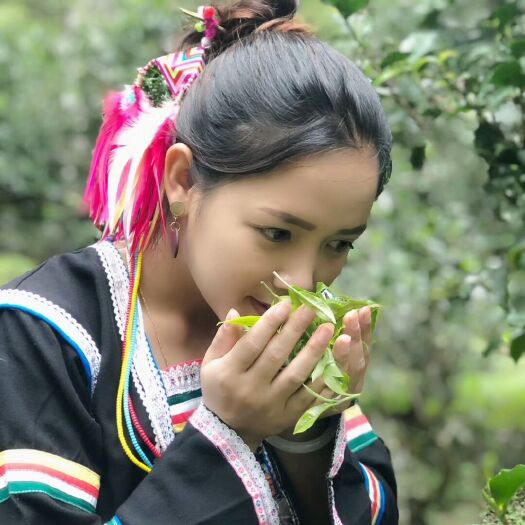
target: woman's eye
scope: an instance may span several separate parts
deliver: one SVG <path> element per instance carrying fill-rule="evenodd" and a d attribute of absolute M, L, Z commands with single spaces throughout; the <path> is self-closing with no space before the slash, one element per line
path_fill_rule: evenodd
<path fill-rule="evenodd" d="M 275 228 L 259 228 L 260 233 L 269 240 L 273 242 L 282 242 L 290 239 L 290 232 L 286 230 Z"/>
<path fill-rule="evenodd" d="M 256 228 L 264 237 L 272 242 L 284 242 L 290 240 L 292 234 L 287 230 L 276 228 Z M 354 249 L 354 244 L 350 241 L 333 241 L 333 243 L 330 243 L 330 248 L 338 253 L 343 253 L 351 249 Z"/>
<path fill-rule="evenodd" d="M 354 249 L 354 244 L 350 241 L 335 241 L 334 240 L 335 246 L 331 246 L 333 250 L 339 253 L 343 253 L 351 249 Z"/>

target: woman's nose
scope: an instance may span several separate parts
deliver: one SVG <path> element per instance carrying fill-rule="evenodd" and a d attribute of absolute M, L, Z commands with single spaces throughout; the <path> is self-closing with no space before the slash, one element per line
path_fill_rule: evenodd
<path fill-rule="evenodd" d="M 310 291 L 315 292 L 315 286 L 314 275 L 312 271 L 307 269 L 301 270 L 302 269 L 297 269 L 292 272 L 277 272 L 284 281 L 290 285 L 299 287 Z M 282 280 L 275 276 L 274 279 L 274 288 L 277 290 L 282 290 L 284 295 L 288 293 L 288 289 L 286 285 Z"/>

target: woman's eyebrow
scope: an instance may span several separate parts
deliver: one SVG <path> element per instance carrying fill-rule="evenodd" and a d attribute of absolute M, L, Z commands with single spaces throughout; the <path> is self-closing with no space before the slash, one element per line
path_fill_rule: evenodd
<path fill-rule="evenodd" d="M 314 230 L 318 227 L 311 223 L 293 215 L 283 211 L 271 208 L 265 207 L 260 207 L 259 209 L 280 218 L 286 223 L 295 225 L 310 232 Z M 366 229 L 367 225 L 363 224 L 352 228 L 339 230 L 336 234 L 342 234 L 355 235 L 363 233 Z"/>

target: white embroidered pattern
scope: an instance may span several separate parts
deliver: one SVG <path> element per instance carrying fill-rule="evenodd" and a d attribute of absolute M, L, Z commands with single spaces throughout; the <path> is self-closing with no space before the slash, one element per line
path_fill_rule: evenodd
<path fill-rule="evenodd" d="M 137 345 L 132 365 L 132 372 L 136 389 L 142 387 L 144 396 L 143 402 L 148 412 L 155 435 L 158 447 L 161 453 L 164 452 L 175 436 L 171 423 L 171 419 L 170 410 L 165 389 L 160 373 L 153 360 L 143 325 L 142 311 L 139 303 L 137 303 L 139 319 L 137 333 Z"/>
<path fill-rule="evenodd" d="M 328 473 L 328 487 L 331 515 L 334 525 L 343 525 L 336 508 L 333 485 L 333 479 L 337 474 L 343 462 L 346 445 L 344 426 L 344 419 L 341 413 L 335 440 L 330 469 Z"/>
<path fill-rule="evenodd" d="M 272 496 L 270 487 L 261 466 L 254 455 L 244 441 L 231 429 L 223 423 L 209 410 L 202 403 L 190 417 L 188 421 L 205 436 L 217 447 L 234 470 L 252 499 L 257 517 L 260 525 L 279 525 L 278 508 Z"/>
<path fill-rule="evenodd" d="M 331 517 L 334 525 L 343 525 L 342 521 L 338 514 L 335 504 L 335 501 L 333 485 L 333 479 L 328 479 L 328 487 L 330 503 L 330 507 Z"/>
<path fill-rule="evenodd" d="M 344 419 L 342 413 L 340 416 L 339 424 L 337 429 L 333 453 L 332 456 L 331 467 L 328 474 L 328 478 L 332 478 L 336 476 L 343 462 L 346 448 L 346 443 L 344 427 Z"/>
<path fill-rule="evenodd" d="M 155 444 L 162 453 L 174 438 L 168 403 L 163 383 L 150 351 L 143 325 L 141 308 L 139 301 L 137 305 L 139 318 L 137 333 L 137 346 L 132 366 L 132 376 L 133 382 L 146 411 L 155 436 Z M 114 315 L 120 332 L 121 340 L 123 339 L 126 319 L 126 312 L 129 293 L 129 276 L 123 261 L 116 247 L 109 240 L 104 240 L 91 245 L 97 252 L 104 267 L 110 288 L 114 311 Z"/>
<path fill-rule="evenodd" d="M 18 308 L 42 319 L 52 326 L 60 333 L 72 342 L 75 349 L 80 355 L 83 362 L 89 366 L 89 378 L 91 394 L 92 396 L 96 386 L 100 367 L 100 353 L 94 340 L 84 327 L 65 310 L 56 304 L 39 295 L 25 290 L 13 289 L 0 290 L 0 307 Z"/>
<path fill-rule="evenodd" d="M 200 372 L 201 364 L 199 360 L 187 363 L 182 363 L 171 367 L 167 370 L 161 370 L 163 380 L 168 396 L 172 396 L 178 394 L 196 390 L 201 388 L 200 379 Z"/>

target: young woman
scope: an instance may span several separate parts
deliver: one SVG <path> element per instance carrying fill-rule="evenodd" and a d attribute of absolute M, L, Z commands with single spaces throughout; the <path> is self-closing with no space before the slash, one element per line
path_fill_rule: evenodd
<path fill-rule="evenodd" d="M 396 481 L 388 450 L 357 405 L 345 404 L 321 419 L 306 433 L 293 436 L 292 429 L 300 415 L 317 402 L 302 384 L 323 395 L 329 395 L 322 382 L 308 379 L 333 334 L 333 325 L 325 322 L 286 368 L 282 365 L 316 314 L 305 306 L 293 312 L 288 301 L 268 309 L 273 297 L 260 281 L 280 296 L 288 291 L 274 271 L 289 283 L 313 290 L 319 280 L 330 285 L 343 269 L 349 249 L 366 228 L 371 209 L 389 177 L 391 138 L 380 103 L 367 78 L 349 61 L 292 18 L 297 8 L 293 1 L 245 0 L 223 7 L 201 6 L 196 15 L 202 20 L 186 34 L 176 52 L 154 60 L 141 70 L 134 85 L 105 98 L 103 124 L 94 151 L 86 195 L 94 223 L 103 231 L 100 242 L 51 259 L 0 289 L 0 524 L 123 524 L 127 525 L 196 524 L 397 524 Z M 340 366 L 351 376 L 353 393 L 361 392 L 371 349 L 370 309 L 344 317 L 345 333 L 338 338 L 333 352 Z M 248 333 L 219 321 L 241 315 L 263 315 Z"/>

